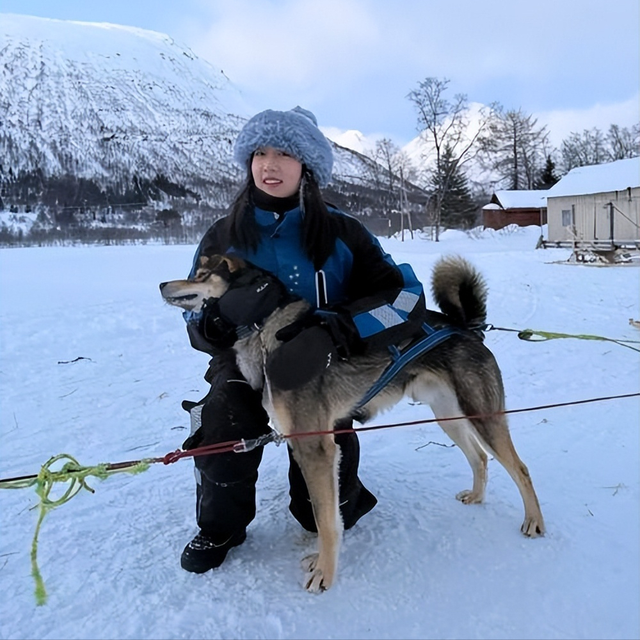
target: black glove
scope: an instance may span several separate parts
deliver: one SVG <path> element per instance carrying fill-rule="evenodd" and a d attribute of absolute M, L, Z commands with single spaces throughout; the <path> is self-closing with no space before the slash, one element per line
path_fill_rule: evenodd
<path fill-rule="evenodd" d="M 235 326 L 249 326 L 262 323 L 278 306 L 283 294 L 282 289 L 274 278 L 265 276 L 254 280 L 246 285 L 232 288 L 219 298 L 219 311 L 224 318 Z"/>
<path fill-rule="evenodd" d="M 204 303 L 202 311 L 202 318 L 200 322 L 200 331 L 204 337 L 214 348 L 222 350 L 231 348 L 235 343 L 237 339 L 236 326 L 227 319 L 221 312 L 218 298 L 211 298 Z"/>
<path fill-rule="evenodd" d="M 241 286 L 231 288 L 219 298 L 212 298 L 206 301 L 202 311 L 201 332 L 206 339 L 214 348 L 223 349 L 232 347 L 238 338 L 237 328 L 242 327 L 251 327 L 257 324 L 261 324 L 278 306 L 282 298 L 283 292 L 277 281 L 273 278 L 265 276 L 254 280 Z"/>
<path fill-rule="evenodd" d="M 270 354 L 266 363 L 266 372 L 272 387 L 282 390 L 291 390 L 299 388 L 321 375 L 335 360 L 339 359 L 333 342 L 328 332 L 319 326 L 311 326 L 300 331 L 295 336 L 283 343 Z"/>
<path fill-rule="evenodd" d="M 311 309 L 295 321 L 279 330 L 275 335 L 276 339 L 286 342 L 291 340 L 302 332 L 313 327 L 319 327 L 327 333 L 331 340 L 339 357 L 347 359 L 352 355 L 362 353 L 363 343 L 350 315 L 346 311 L 326 310 L 315 310 Z"/>
<path fill-rule="evenodd" d="M 349 314 L 332 311 L 317 311 L 311 310 L 290 324 L 284 327 L 277 332 L 275 337 L 284 343 L 270 354 L 266 364 L 267 373 L 272 385 L 281 390 L 291 390 L 301 387 L 320 375 L 337 359 L 346 359 L 351 355 L 358 352 L 362 347 L 362 342 Z"/>

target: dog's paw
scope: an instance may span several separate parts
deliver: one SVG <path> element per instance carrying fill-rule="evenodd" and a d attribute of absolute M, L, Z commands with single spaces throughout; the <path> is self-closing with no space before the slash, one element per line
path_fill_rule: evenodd
<path fill-rule="evenodd" d="M 463 490 L 456 495 L 456 499 L 460 501 L 465 504 L 477 504 L 482 503 L 484 497 L 483 494 L 478 493 L 471 490 Z"/>
<path fill-rule="evenodd" d="M 325 584 L 324 576 L 320 570 L 314 570 L 310 575 L 307 580 L 305 584 L 305 588 L 308 592 L 313 593 L 320 593 L 324 591 L 328 588 Z"/>
<path fill-rule="evenodd" d="M 536 537 L 543 536 L 545 532 L 545 527 L 544 522 L 540 519 L 531 517 L 533 518 L 525 518 L 525 519 L 521 527 L 521 531 L 525 536 L 530 537 Z"/>
<path fill-rule="evenodd" d="M 318 553 L 314 553 L 304 557 L 301 562 L 302 567 L 305 572 L 310 572 L 314 570 L 317 565 L 319 555 Z"/>
<path fill-rule="evenodd" d="M 330 588 L 332 581 L 325 573 L 319 565 L 319 554 L 315 553 L 303 558 L 302 563 L 303 569 L 307 574 L 305 584 L 305 589 L 311 593 L 319 593 L 325 591 Z"/>

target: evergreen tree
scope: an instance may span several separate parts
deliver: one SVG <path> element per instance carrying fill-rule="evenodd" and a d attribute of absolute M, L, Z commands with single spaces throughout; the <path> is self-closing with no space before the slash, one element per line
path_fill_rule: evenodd
<path fill-rule="evenodd" d="M 441 222 L 444 227 L 453 228 L 470 228 L 474 224 L 477 207 L 472 198 L 467 178 L 458 161 L 454 156 L 452 148 L 447 145 L 444 149 L 441 157 L 439 167 L 434 170 L 431 178 L 430 185 L 434 192 L 443 194 L 440 204 Z"/>
<path fill-rule="evenodd" d="M 548 189 L 558 182 L 559 178 L 556 174 L 555 171 L 556 166 L 550 155 L 547 155 L 545 164 L 535 185 L 536 189 L 544 190 Z"/>

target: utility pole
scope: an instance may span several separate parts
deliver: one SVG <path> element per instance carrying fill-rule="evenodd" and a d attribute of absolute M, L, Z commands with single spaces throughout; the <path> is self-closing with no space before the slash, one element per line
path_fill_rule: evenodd
<path fill-rule="evenodd" d="M 414 239 L 413 232 L 411 214 L 409 210 L 403 171 L 402 167 L 400 167 L 401 191 L 400 197 L 401 199 L 400 205 L 401 219 L 401 240 L 404 241 L 404 220 L 406 215 L 408 220 L 410 235 L 411 233 L 411 239 Z"/>

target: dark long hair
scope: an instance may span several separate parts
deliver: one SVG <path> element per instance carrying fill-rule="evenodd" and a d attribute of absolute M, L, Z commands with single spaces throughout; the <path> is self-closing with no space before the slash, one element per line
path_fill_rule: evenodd
<path fill-rule="evenodd" d="M 303 165 L 302 175 L 299 192 L 301 210 L 303 217 L 300 241 L 307 257 L 311 260 L 316 270 L 321 268 L 333 251 L 337 235 L 326 204 L 312 172 Z M 227 220 L 229 237 L 232 245 L 247 251 L 255 251 L 260 241 L 260 232 L 255 219 L 255 205 L 253 194 L 256 187 L 249 170 L 247 177 L 238 194 L 230 206 Z"/>

